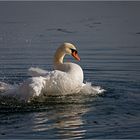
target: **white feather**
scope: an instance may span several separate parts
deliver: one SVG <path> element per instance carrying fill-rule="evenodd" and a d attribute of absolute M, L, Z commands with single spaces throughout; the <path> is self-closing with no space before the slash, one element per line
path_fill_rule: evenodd
<path fill-rule="evenodd" d="M 32 67 L 28 69 L 28 74 L 33 77 L 42 76 L 44 76 L 48 74 L 48 71 L 42 69 L 37 67 Z"/>

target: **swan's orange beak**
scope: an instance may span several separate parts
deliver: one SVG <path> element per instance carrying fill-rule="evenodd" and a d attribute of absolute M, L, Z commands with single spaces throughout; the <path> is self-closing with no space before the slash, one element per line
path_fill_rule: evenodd
<path fill-rule="evenodd" d="M 78 55 L 77 51 L 73 51 L 72 54 L 72 55 L 76 60 L 80 61 L 80 57 Z"/>

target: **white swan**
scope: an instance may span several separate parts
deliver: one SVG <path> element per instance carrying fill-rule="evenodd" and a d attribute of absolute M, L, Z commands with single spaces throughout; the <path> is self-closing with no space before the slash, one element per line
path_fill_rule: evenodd
<path fill-rule="evenodd" d="M 22 83 L 20 85 L 14 86 L 6 84 L 1 82 L 0 85 L 0 89 L 2 89 L 3 93 L 1 93 L 1 95 L 6 96 L 10 96 L 15 97 L 21 100 L 30 101 L 30 99 L 36 96 L 47 95 L 64 95 L 82 92 L 87 93 L 91 93 L 95 94 L 103 92 L 104 90 L 99 87 L 92 87 L 91 84 L 84 84 L 83 81 L 83 72 L 82 68 L 78 65 L 74 63 L 67 62 L 63 62 L 64 57 L 66 54 L 71 55 L 77 60 L 79 61 L 80 59 L 76 48 L 73 44 L 69 43 L 63 43 L 56 51 L 55 55 L 54 56 L 54 69 L 53 71 L 49 71 L 43 70 L 39 68 L 31 68 L 29 69 L 29 73 L 32 77 L 26 80 Z"/>
<path fill-rule="evenodd" d="M 33 83 L 37 83 L 35 81 L 39 81 L 38 80 L 38 79 L 43 78 L 42 80 L 44 85 L 41 87 L 43 87 L 41 92 L 43 92 L 47 94 L 61 94 L 65 95 L 66 94 L 75 93 L 79 92 L 81 88 L 83 85 L 83 72 L 82 68 L 78 65 L 74 63 L 66 62 L 64 63 L 63 61 L 64 57 L 66 54 L 71 55 L 77 60 L 80 61 L 76 47 L 73 44 L 69 43 L 63 43 L 56 51 L 55 55 L 54 56 L 54 71 L 50 71 L 50 72 L 43 70 L 39 68 L 30 68 L 29 70 L 29 74 L 35 78 L 32 78 L 34 81 Z"/>

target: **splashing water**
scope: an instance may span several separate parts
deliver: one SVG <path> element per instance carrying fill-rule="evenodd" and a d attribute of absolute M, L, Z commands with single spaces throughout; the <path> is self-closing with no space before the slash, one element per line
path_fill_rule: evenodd
<path fill-rule="evenodd" d="M 43 99 L 45 95 L 45 99 L 48 95 L 51 96 L 60 96 L 73 94 L 81 95 L 79 94 L 86 95 L 97 95 L 102 93 L 106 90 L 103 89 L 99 86 L 92 86 L 92 84 L 88 82 L 87 82 L 81 86 L 79 88 L 77 93 L 71 93 L 71 92 L 66 94 L 65 92 L 64 94 L 62 93 L 66 91 L 64 89 L 64 91 L 58 87 L 56 87 L 55 92 L 56 93 L 48 93 L 48 91 L 45 86 L 45 78 L 40 76 L 41 77 L 36 77 L 30 78 L 25 81 L 22 83 L 18 85 L 13 85 L 2 82 L 0 82 L 0 95 L 4 97 L 10 97 L 15 98 L 21 101 L 21 100 L 23 101 L 30 102 L 32 99 L 37 98 L 44 100 Z M 56 84 L 54 81 L 54 85 L 50 87 L 53 88 L 54 88 Z M 61 90 L 61 92 L 59 91 Z"/>

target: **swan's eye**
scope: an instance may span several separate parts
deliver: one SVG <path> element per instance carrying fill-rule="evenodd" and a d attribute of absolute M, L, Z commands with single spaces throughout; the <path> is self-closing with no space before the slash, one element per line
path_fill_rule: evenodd
<path fill-rule="evenodd" d="M 77 54 L 77 50 L 73 49 L 71 49 L 72 53 L 73 55 L 73 53 Z"/>

